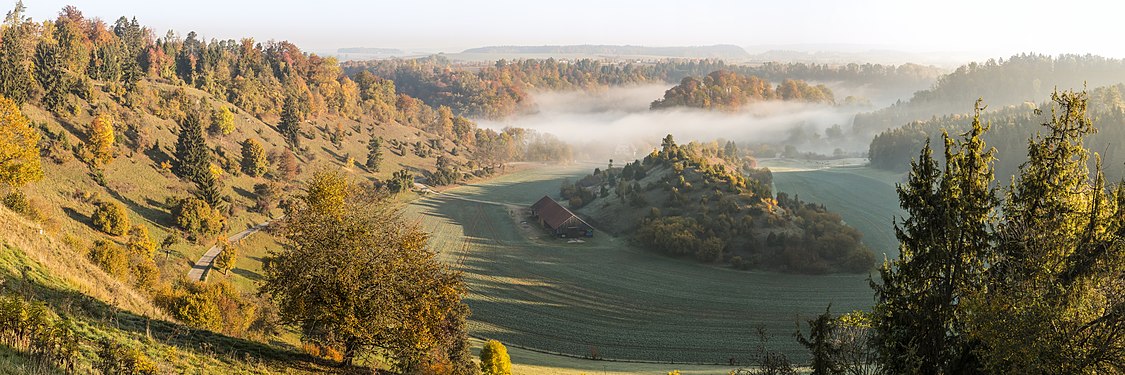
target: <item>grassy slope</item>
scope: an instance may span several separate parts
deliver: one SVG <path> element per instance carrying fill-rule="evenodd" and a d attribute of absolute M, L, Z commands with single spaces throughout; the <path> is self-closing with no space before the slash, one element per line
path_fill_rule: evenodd
<path fill-rule="evenodd" d="M 892 258 L 897 256 L 897 240 L 895 239 L 892 218 L 904 214 L 899 207 L 894 184 L 898 182 L 903 175 L 864 167 L 844 167 L 828 169 L 800 171 L 774 172 L 774 184 L 777 191 L 799 195 L 802 200 L 824 204 L 828 209 L 841 215 L 845 222 L 864 233 L 864 241 L 876 254 L 877 259 L 884 255 Z"/>
<path fill-rule="evenodd" d="M 197 330 L 172 322 L 138 293 L 105 273 L 46 231 L 40 232 L 41 226 L 0 207 L 0 232 L 5 234 L 0 241 L 0 277 L 4 292 L 19 294 L 28 299 L 43 302 L 59 315 L 72 317 L 83 341 L 79 370 L 85 373 L 96 359 L 94 343 L 104 338 L 138 348 L 159 364 L 161 372 L 212 373 L 318 372 L 330 369 L 298 353 L 278 349 L 254 342 L 222 336 L 206 331 Z M 0 373 L 26 373 L 32 370 L 22 356 L 5 348 L 0 354 Z"/>
<path fill-rule="evenodd" d="M 804 358 L 803 350 L 789 337 L 798 319 L 821 312 L 831 302 L 836 312 L 868 306 L 871 297 L 863 275 L 808 276 L 736 271 L 668 258 L 632 249 L 624 241 L 601 233 L 585 244 L 570 244 L 549 238 L 529 224 L 525 229 L 517 211 L 545 194 L 555 195 L 562 179 L 588 173 L 588 166 L 532 169 L 449 191 L 445 195 L 419 200 L 406 209 L 428 231 L 434 233 L 432 244 L 447 260 L 461 265 L 471 292 L 467 302 L 473 310 L 471 334 L 524 346 L 582 356 L 596 350 L 600 357 L 662 361 L 725 363 L 732 357 L 746 364 L 757 342 L 754 331 L 762 325 L 777 337 L 773 344 L 795 357 Z M 588 362 L 562 357 L 550 357 L 531 363 L 537 370 L 549 367 L 599 369 L 601 365 L 630 367 L 612 362 Z M 456 197 L 501 203 L 507 206 L 463 200 Z M 667 371 L 679 365 L 657 365 Z"/>
<path fill-rule="evenodd" d="M 0 223 L 0 240 L 13 245 L 4 253 L 21 253 L 30 261 L 39 263 L 44 279 L 60 280 L 77 297 L 91 297 L 124 313 L 167 319 L 146 297 L 107 275 L 84 259 L 84 254 L 60 243 L 64 237 L 81 247 L 89 246 L 96 238 L 108 239 L 123 243 L 125 238 L 108 236 L 90 227 L 90 216 L 98 199 L 117 200 L 128 209 L 131 222 L 145 224 L 156 242 L 173 230 L 170 209 L 163 204 L 166 197 L 182 197 L 191 194 L 193 186 L 161 170 L 160 162 L 168 159 L 174 150 L 178 124 L 146 113 L 133 113 L 128 120 L 116 117 L 117 137 L 116 158 L 104 167 L 105 186 L 98 186 L 88 166 L 72 157 L 58 164 L 44 157 L 44 179 L 22 189 L 47 219 L 41 224 L 30 223 L 6 211 Z M 403 157 L 384 149 L 384 161 L 380 172 L 369 173 L 358 165 L 366 158 L 366 144 L 372 134 L 405 142 L 425 141 L 433 137 L 417 129 L 392 123 L 382 124 L 361 123 L 329 116 L 305 125 L 303 143 L 314 155 L 310 158 L 298 155 L 302 170 L 299 180 L 318 168 L 343 168 L 360 179 L 385 178 L 395 171 L 405 168 L 416 171 L 433 168 L 437 157 L 419 158 L 408 150 Z M 208 147 L 218 147 L 237 161 L 240 157 L 240 142 L 248 137 L 257 138 L 267 150 L 284 148 L 284 142 L 274 127 L 241 111 L 235 111 L 236 132 L 226 136 L 208 136 Z M 267 218 L 263 215 L 246 210 L 253 205 L 252 186 L 266 179 L 228 173 L 223 176 L 224 191 L 234 199 L 234 215 L 228 222 L 231 234 Z M 33 122 L 46 124 L 51 133 L 64 133 L 72 146 L 85 141 L 87 127 L 92 119 L 92 105 L 78 115 L 59 118 L 33 105 L 26 105 L 21 109 Z M 182 278 L 193 263 L 210 245 L 203 243 L 184 243 L 174 246 L 170 254 L 158 254 L 157 261 L 164 279 L 170 281 Z M 231 282 L 251 290 L 255 272 L 260 268 L 260 257 L 275 245 L 268 236 L 252 239 Z M 160 146 L 153 151 L 133 152 L 126 147 L 125 121 L 137 121 L 149 129 L 152 139 Z M 332 129 L 340 122 L 349 133 L 340 148 L 332 145 L 322 127 Z M 21 236 L 13 227 L 35 225 L 35 236 Z M 172 86 L 148 82 L 149 88 L 168 91 Z M 193 89 L 185 89 L 193 97 L 205 97 L 206 93 Z M 100 91 L 96 100 L 114 106 Z M 343 165 L 349 153 L 358 164 Z M 211 99 L 212 106 L 232 105 Z M 281 340 L 292 342 L 292 335 L 285 335 Z M 174 325 L 177 332 L 189 329 Z M 274 349 L 255 347 L 260 352 Z M 37 235 L 39 228 L 44 229 L 44 235 Z M 171 362 L 179 369 L 182 362 Z M 447 150 L 453 143 L 445 140 Z"/>

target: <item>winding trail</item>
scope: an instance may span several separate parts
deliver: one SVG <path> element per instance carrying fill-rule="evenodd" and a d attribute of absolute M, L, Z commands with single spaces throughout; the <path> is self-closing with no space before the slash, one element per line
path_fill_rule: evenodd
<path fill-rule="evenodd" d="M 188 279 L 195 281 L 205 281 L 207 276 L 213 265 L 215 259 L 221 252 L 221 247 L 217 244 L 208 249 L 192 267 L 187 274 Z M 229 237 L 229 242 L 238 242 L 252 234 L 259 231 L 267 226 L 272 222 L 278 219 L 274 219 L 256 225 L 252 227 Z"/>

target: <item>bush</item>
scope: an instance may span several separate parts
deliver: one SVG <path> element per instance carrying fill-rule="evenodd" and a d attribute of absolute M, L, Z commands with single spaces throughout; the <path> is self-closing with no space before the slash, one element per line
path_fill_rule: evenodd
<path fill-rule="evenodd" d="M 511 375 L 511 362 L 505 346 L 501 342 L 494 340 L 489 340 L 482 349 L 480 353 L 480 362 L 481 370 L 483 375 Z"/>
<path fill-rule="evenodd" d="M 42 213 L 20 190 L 13 190 L 4 196 L 2 200 L 3 205 L 15 212 L 35 221 L 41 221 L 43 218 Z"/>
<path fill-rule="evenodd" d="M 221 213 L 213 208 L 203 200 L 193 197 L 180 199 L 173 211 L 176 225 L 193 236 L 211 236 L 220 232 L 225 225 L 225 219 Z"/>
<path fill-rule="evenodd" d="M 158 373 L 158 369 L 155 363 L 137 348 L 130 348 L 113 342 L 107 339 L 103 339 L 100 343 L 97 353 L 98 360 L 95 364 L 95 368 L 99 370 L 104 374 L 115 374 L 154 375 Z"/>
<path fill-rule="evenodd" d="M 21 351 L 28 354 L 39 362 L 57 367 L 62 372 L 74 372 L 74 360 L 78 358 L 79 340 L 72 322 L 67 319 L 58 317 L 43 304 L 30 302 L 18 296 L 12 295 L 0 295 L 0 340 L 11 350 Z"/>
<path fill-rule="evenodd" d="M 96 208 L 92 216 L 92 221 L 95 228 L 108 234 L 116 236 L 125 234 L 130 229 L 130 223 L 126 211 L 120 204 L 110 201 L 103 201 L 98 203 Z"/>
<path fill-rule="evenodd" d="M 88 256 L 90 260 L 108 273 L 119 278 L 123 278 L 128 275 L 129 266 L 129 262 L 124 250 L 119 246 L 111 241 L 105 240 L 98 240 L 90 250 Z"/>

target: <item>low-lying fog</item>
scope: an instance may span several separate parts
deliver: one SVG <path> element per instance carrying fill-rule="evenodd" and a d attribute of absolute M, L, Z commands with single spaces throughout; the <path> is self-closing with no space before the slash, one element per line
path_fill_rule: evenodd
<path fill-rule="evenodd" d="M 667 134 L 672 134 L 679 143 L 691 141 L 733 140 L 741 145 L 764 143 L 795 146 L 802 152 L 814 152 L 831 155 L 837 148 L 850 153 L 867 151 L 869 139 L 849 139 L 845 136 L 826 137 L 840 129 L 847 135 L 854 113 L 873 109 L 855 107 L 789 102 L 764 102 L 753 104 L 736 113 L 686 108 L 671 110 L 650 111 L 649 104 L 660 97 L 672 85 L 647 85 L 630 87 L 618 87 L 595 93 L 578 91 L 541 93 L 533 97 L 537 110 L 532 113 L 501 121 L 479 120 L 480 126 L 498 130 L 510 126 L 526 128 L 555 135 L 577 147 L 579 156 L 611 152 L 625 145 L 632 145 L 641 157 Z M 838 93 L 838 102 L 843 97 Z"/>

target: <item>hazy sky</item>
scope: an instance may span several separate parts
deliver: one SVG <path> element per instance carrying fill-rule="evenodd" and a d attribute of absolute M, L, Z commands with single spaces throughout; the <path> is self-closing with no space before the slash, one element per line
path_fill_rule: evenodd
<path fill-rule="evenodd" d="M 65 4 L 75 5 L 89 17 L 97 16 L 111 22 L 121 15 L 136 16 L 141 23 L 156 30 L 158 36 L 172 28 L 182 35 L 193 29 L 205 37 L 225 39 L 251 36 L 259 40 L 289 40 L 310 51 L 332 51 L 341 47 L 366 46 L 456 52 L 465 48 L 488 45 L 596 44 L 670 45 L 736 44 L 742 46 L 810 44 L 848 44 L 860 49 L 895 49 L 915 52 L 960 51 L 1004 56 L 1024 50 L 1042 53 L 1079 52 L 1125 58 L 1125 32 L 1120 27 L 1125 8 L 1120 1 L 1014 1 L 960 0 L 938 1 L 888 0 L 825 1 L 799 0 L 752 1 L 660 0 L 630 1 L 586 0 L 545 1 L 523 0 L 485 1 L 443 1 L 421 0 L 391 1 L 196 0 L 184 1 L 144 0 L 25 0 L 30 15 L 38 20 L 52 18 Z"/>

